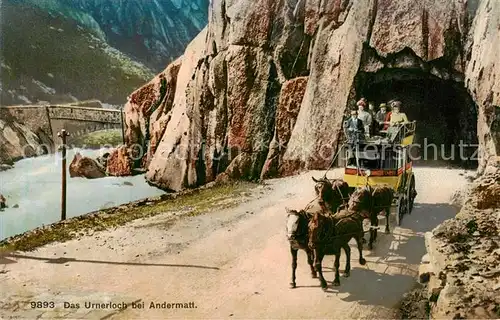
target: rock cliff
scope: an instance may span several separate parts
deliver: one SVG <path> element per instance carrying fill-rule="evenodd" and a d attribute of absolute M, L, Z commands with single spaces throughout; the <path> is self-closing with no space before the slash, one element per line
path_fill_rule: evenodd
<path fill-rule="evenodd" d="M 426 244 L 429 258 L 427 263 L 421 266 L 421 275 L 429 281 L 427 287 L 427 296 L 430 301 L 430 316 L 435 319 L 492 319 L 500 317 L 500 269 L 499 265 L 500 255 L 500 162 L 495 166 L 489 166 L 484 175 L 472 183 L 468 191 L 460 197 L 464 199 L 462 208 L 455 218 L 446 221 L 431 232 L 426 233 Z"/>
<path fill-rule="evenodd" d="M 15 161 L 20 160 L 26 157 L 31 157 L 47 152 L 41 148 L 42 142 L 36 134 L 31 131 L 25 126 L 14 121 L 11 117 L 5 116 L 0 121 L 0 165 L 5 164 L 11 164 Z"/>
<path fill-rule="evenodd" d="M 483 148 L 481 149 L 483 161 L 482 168 L 485 168 L 490 161 L 495 162 L 495 156 L 500 155 L 500 61 L 493 52 L 500 52 L 500 2 L 492 0 L 479 1 L 479 5 L 471 31 L 469 39 L 467 56 L 470 56 L 466 68 L 466 85 L 479 107 L 479 119 L 477 128 L 479 141 Z"/>
<path fill-rule="evenodd" d="M 500 45 L 497 28 L 500 9 L 495 1 L 481 0 L 477 3 L 463 0 L 414 1 L 410 0 L 337 0 L 333 1 L 303 0 L 276 1 L 212 0 L 209 10 L 209 24 L 190 45 L 181 59 L 175 62 L 160 75 L 134 93 L 127 104 L 127 136 L 129 147 L 138 142 L 146 156 L 135 163 L 148 169 L 147 180 L 163 189 L 178 190 L 210 182 L 223 173 L 230 178 L 254 179 L 291 174 L 303 169 L 327 168 L 341 141 L 341 128 L 344 115 L 351 102 L 363 94 L 367 76 L 402 80 L 401 71 L 409 71 L 423 79 L 439 79 L 470 90 L 479 110 L 478 130 L 482 149 L 488 156 L 499 152 L 495 143 L 498 139 L 497 112 L 499 89 L 498 64 L 493 57 L 484 58 L 491 49 Z M 166 91 L 174 98 L 163 99 Z M 476 81 L 480 74 L 486 82 Z M 162 108 L 155 114 L 150 112 L 156 108 Z"/>

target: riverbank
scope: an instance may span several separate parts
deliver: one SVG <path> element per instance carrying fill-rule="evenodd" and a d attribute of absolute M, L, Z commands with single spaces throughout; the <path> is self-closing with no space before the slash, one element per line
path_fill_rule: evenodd
<path fill-rule="evenodd" d="M 61 153 L 24 159 L 16 163 L 14 168 L 0 173 L 0 192 L 6 199 L 7 208 L 0 213 L 0 240 L 34 229 L 43 225 L 48 225 L 60 220 L 61 210 Z M 165 194 L 164 191 L 149 185 L 142 175 L 127 177 L 106 177 L 99 179 L 70 178 L 69 163 L 77 152 L 94 159 L 110 149 L 96 150 L 90 150 L 72 149 L 67 151 L 68 162 L 67 171 L 67 200 L 66 215 L 68 219 L 91 212 L 119 206 L 126 203 L 150 197 L 155 197 Z"/>
<path fill-rule="evenodd" d="M 221 185 L 210 184 L 199 188 L 176 193 L 166 194 L 156 197 L 152 197 L 132 202 L 120 206 L 88 213 L 46 226 L 41 227 L 0 241 L 0 252 L 11 251 L 30 251 L 45 245 L 56 242 L 62 242 L 70 240 L 97 232 L 124 225 L 135 220 L 152 217 L 161 214 L 166 214 L 174 212 L 170 218 L 172 221 L 183 216 L 194 216 L 215 209 L 226 209 L 243 202 L 253 188 L 257 187 L 257 184 L 246 182 L 235 182 Z"/>

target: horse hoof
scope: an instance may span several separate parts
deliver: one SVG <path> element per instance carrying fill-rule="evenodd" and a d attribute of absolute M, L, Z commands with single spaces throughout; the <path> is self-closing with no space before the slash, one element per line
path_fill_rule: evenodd
<path fill-rule="evenodd" d="M 359 262 L 361 265 L 365 265 L 366 264 L 366 260 L 364 258 L 360 258 L 359 261 Z"/>
<path fill-rule="evenodd" d="M 388 229 L 386 229 L 385 232 L 385 234 L 390 234 L 390 230 Z"/>
<path fill-rule="evenodd" d="M 311 274 L 312 278 L 317 278 L 317 274 L 315 273 L 313 273 Z"/>
<path fill-rule="evenodd" d="M 362 243 L 365 244 L 366 244 L 367 240 L 364 238 L 362 238 Z"/>
<path fill-rule="evenodd" d="M 296 288 L 296 284 L 294 283 L 290 283 L 290 289 L 292 289 Z"/>
<path fill-rule="evenodd" d="M 369 243 L 368 245 L 368 249 L 371 250 L 373 249 L 373 244 Z"/>
<path fill-rule="evenodd" d="M 346 278 L 350 276 L 350 272 L 347 272 L 343 274 L 343 278 L 344 277 Z"/>
<path fill-rule="evenodd" d="M 334 281 L 333 284 L 333 286 L 340 286 L 340 281 Z"/>
<path fill-rule="evenodd" d="M 321 287 L 325 292 L 327 289 L 327 285 L 326 281 L 323 283 L 321 283 Z"/>

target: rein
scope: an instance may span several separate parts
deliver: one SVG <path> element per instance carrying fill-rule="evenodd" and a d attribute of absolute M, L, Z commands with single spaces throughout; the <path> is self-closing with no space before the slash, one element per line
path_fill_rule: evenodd
<path fill-rule="evenodd" d="M 347 204 L 346 201 L 346 199 L 349 199 L 349 197 L 343 197 L 343 194 L 340 189 L 338 185 L 336 185 L 336 188 L 340 195 L 340 197 L 344 205 Z"/>

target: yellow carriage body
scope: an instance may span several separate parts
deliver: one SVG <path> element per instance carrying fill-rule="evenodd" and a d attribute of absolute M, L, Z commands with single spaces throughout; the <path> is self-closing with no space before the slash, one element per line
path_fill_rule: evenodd
<path fill-rule="evenodd" d="M 388 185 L 395 191 L 395 195 L 393 204 L 396 209 L 396 215 L 397 223 L 399 226 L 403 215 L 411 213 L 416 195 L 415 184 L 415 177 L 413 173 L 413 163 L 409 152 L 414 140 L 416 122 L 411 122 L 390 128 L 387 132 L 386 138 L 377 137 L 356 143 L 347 144 L 346 152 L 344 153 L 346 162 L 344 174 L 344 179 L 351 188 L 363 187 L 367 185 L 371 186 Z"/>
<path fill-rule="evenodd" d="M 347 162 L 344 173 L 344 180 L 353 188 L 365 186 L 388 185 L 392 187 L 396 192 L 404 190 L 409 177 L 412 175 L 412 162 L 409 156 L 409 147 L 413 144 L 415 131 L 415 122 L 410 122 L 387 132 L 387 138 L 383 139 L 379 137 L 368 139 L 363 143 L 356 145 L 350 145 L 346 155 Z M 366 174 L 369 170 L 369 176 Z"/>

